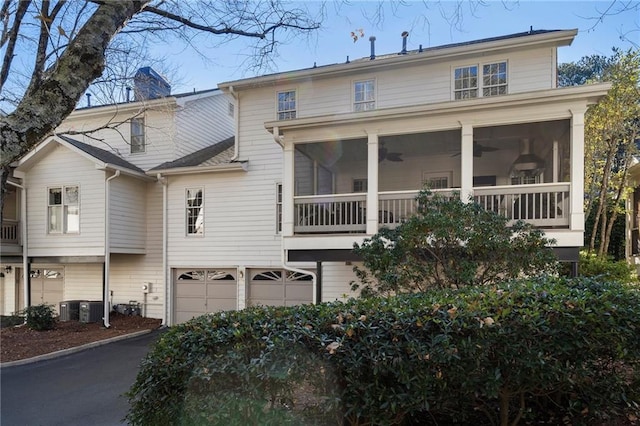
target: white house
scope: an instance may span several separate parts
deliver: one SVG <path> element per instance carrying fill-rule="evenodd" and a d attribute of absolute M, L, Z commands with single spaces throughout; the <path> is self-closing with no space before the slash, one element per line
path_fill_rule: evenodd
<path fill-rule="evenodd" d="M 163 271 L 163 184 L 145 172 L 151 167 L 230 137 L 234 132 L 233 106 L 219 89 L 201 92 L 137 100 L 119 104 L 78 109 L 57 130 L 57 134 L 48 138 L 16 163 L 9 187 L 2 230 L 2 266 L 0 314 L 8 314 L 23 308 L 27 294 L 31 304 L 48 303 L 58 308 L 59 302 L 71 300 L 106 301 L 105 312 L 113 304 L 134 302 L 141 304 L 144 315 L 165 318 L 165 275 Z"/>
<path fill-rule="evenodd" d="M 507 217 L 533 222 L 558 242 L 554 248 L 560 259 L 576 263 L 583 240 L 583 123 L 586 109 L 608 91 L 608 84 L 561 88 L 556 87 L 557 48 L 571 44 L 577 30 L 532 31 L 447 46 L 406 51 L 406 39 L 398 39 L 400 49 L 394 54 L 377 55 L 372 40 L 370 56 L 354 61 L 228 82 L 218 85 L 232 109 L 218 112 L 235 118 L 233 133 L 213 135 L 206 127 L 223 120 L 206 121 L 180 109 L 181 98 L 170 100 L 171 108 L 144 109 L 145 114 L 176 115 L 166 130 L 155 148 L 156 157 L 142 160 L 124 150 L 115 151 L 86 138 L 76 142 L 54 136 L 18 163 L 16 189 L 28 193 L 27 240 L 21 259 L 31 270 L 50 261 L 64 267 L 62 300 L 96 298 L 113 290 L 112 303 L 142 300 L 147 315 L 161 317 L 170 325 L 199 314 L 222 309 L 240 309 L 253 304 L 283 305 L 327 301 L 351 296 L 352 267 L 358 261 L 350 249 L 383 226 L 393 227 L 415 211 L 414 197 L 426 182 L 436 191 L 459 194 Z M 65 191 L 79 187 L 81 205 L 79 234 L 53 236 L 47 230 L 47 207 L 47 190 Z M 81 128 L 100 119 L 89 110 L 75 112 L 63 128 Z M 211 134 L 209 142 L 186 147 L 195 123 L 205 126 L 200 134 Z M 85 196 L 96 200 L 95 225 L 85 225 Z M 109 151 L 83 154 L 82 142 Z M 72 166 L 60 169 L 58 156 L 75 158 Z M 115 155 L 129 164 L 110 164 L 106 154 Z M 84 253 L 92 262 L 72 262 Z M 140 291 L 143 284 L 151 283 L 149 294 Z M 146 234 L 141 233 L 141 217 L 146 220 Z M 92 290 L 82 284 L 92 277 Z M 108 227 L 97 224 L 109 216 Z"/>

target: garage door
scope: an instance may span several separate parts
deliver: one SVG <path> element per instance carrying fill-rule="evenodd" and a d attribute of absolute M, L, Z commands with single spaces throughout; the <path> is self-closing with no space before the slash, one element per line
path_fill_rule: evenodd
<path fill-rule="evenodd" d="M 57 314 L 59 309 L 59 304 L 63 299 L 63 292 L 64 280 L 62 267 L 56 269 L 32 269 L 30 275 L 30 284 L 31 288 L 30 297 L 32 306 L 42 304 L 53 305 Z"/>
<path fill-rule="evenodd" d="M 250 269 L 249 296 L 249 305 L 288 306 L 303 304 L 312 303 L 313 299 L 313 280 L 311 275 L 284 270 L 258 269 Z"/>
<path fill-rule="evenodd" d="M 174 275 L 174 295 L 175 299 L 174 308 L 175 315 L 174 323 L 184 322 L 196 316 L 212 312 L 237 309 L 237 282 L 235 269 L 177 269 Z"/>

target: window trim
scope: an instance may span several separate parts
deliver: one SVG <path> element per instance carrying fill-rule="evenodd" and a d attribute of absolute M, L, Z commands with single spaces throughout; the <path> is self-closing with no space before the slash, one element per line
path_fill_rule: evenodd
<path fill-rule="evenodd" d="M 187 187 L 185 190 L 185 199 L 184 203 L 185 213 L 185 236 L 189 238 L 194 237 L 204 237 L 205 233 L 205 198 L 204 187 Z M 189 199 L 190 191 L 194 192 L 197 198 L 197 192 L 201 192 L 201 202 L 199 206 L 193 206 L 189 204 L 190 198 Z M 189 211 L 199 209 L 194 226 L 195 232 L 190 232 L 190 219 L 192 216 Z M 198 232 L 197 221 L 201 219 L 200 232 Z"/>
<path fill-rule="evenodd" d="M 132 117 L 130 120 L 130 154 L 141 154 L 146 152 L 146 142 L 145 119 L 143 115 L 138 117 Z M 134 123 L 140 123 L 140 134 L 134 134 Z M 134 143 L 134 138 L 138 138 L 141 137 L 143 142 L 139 143 Z M 136 149 L 133 148 L 136 147 Z M 137 148 L 140 147 L 140 149 Z"/>
<path fill-rule="evenodd" d="M 292 120 L 298 118 L 298 102 L 297 89 L 293 88 L 292 89 L 278 90 L 276 93 L 275 101 L 276 119 L 277 121 Z M 293 93 L 294 97 L 293 102 L 293 109 L 286 109 L 280 110 L 280 94 Z M 284 102 L 290 102 L 289 100 Z"/>
<path fill-rule="evenodd" d="M 452 66 L 451 77 L 451 92 L 452 100 L 460 100 L 492 97 L 497 96 L 503 96 L 509 94 L 510 80 L 510 72 L 509 61 L 506 59 L 501 59 L 499 60 L 493 60 L 484 62 L 470 63 Z M 485 86 L 484 83 L 484 66 L 499 65 L 501 64 L 505 64 L 505 83 Z M 471 87 L 456 89 L 456 71 L 462 69 L 476 67 L 477 71 L 476 80 L 477 85 L 475 87 Z M 488 95 L 484 94 L 485 89 L 497 88 L 498 87 L 505 87 L 505 93 L 500 94 Z M 460 92 L 472 90 L 474 89 L 478 92 L 475 97 L 465 97 L 457 98 L 456 94 Z"/>
<path fill-rule="evenodd" d="M 353 112 L 362 112 L 371 111 L 377 109 L 377 83 L 376 78 L 369 78 L 354 80 L 352 82 L 352 97 L 351 95 L 352 103 L 352 108 Z M 367 100 L 357 101 L 356 97 L 357 93 L 356 86 L 363 83 L 369 83 L 370 81 L 373 85 L 373 100 Z M 361 109 L 357 106 L 370 104 L 370 103 L 374 104 L 370 107 L 365 107 Z M 364 92 L 366 96 L 366 89 Z"/>
<path fill-rule="evenodd" d="M 51 235 L 80 234 L 80 185 L 75 184 L 73 185 L 58 185 L 48 186 L 46 190 L 47 216 L 47 234 Z M 54 207 L 58 207 L 61 216 L 60 221 L 61 230 L 51 230 L 51 212 Z M 69 230 L 69 207 L 75 207 L 77 212 L 74 216 L 77 216 L 77 229 Z M 60 198 L 60 204 L 51 204 L 51 190 L 59 189 L 61 193 Z M 67 189 L 71 189 L 76 188 L 76 201 L 72 204 L 67 201 Z"/>

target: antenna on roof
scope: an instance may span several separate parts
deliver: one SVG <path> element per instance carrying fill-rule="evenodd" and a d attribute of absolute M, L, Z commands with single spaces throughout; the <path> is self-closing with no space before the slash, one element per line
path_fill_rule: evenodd
<path fill-rule="evenodd" d="M 375 36 L 371 36 L 369 39 L 369 40 L 371 44 L 371 49 L 370 60 L 374 60 L 375 58 L 375 42 L 376 38 Z"/>
<path fill-rule="evenodd" d="M 402 39 L 402 49 L 400 53 L 400 54 L 404 54 L 403 55 L 407 53 L 407 39 L 409 35 L 409 32 L 405 31 L 403 31 L 401 35 Z"/>

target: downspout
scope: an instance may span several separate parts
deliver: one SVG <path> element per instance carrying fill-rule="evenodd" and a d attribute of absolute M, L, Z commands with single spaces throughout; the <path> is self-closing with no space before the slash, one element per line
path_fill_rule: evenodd
<path fill-rule="evenodd" d="M 159 173 L 156 176 L 157 180 L 163 185 L 162 216 L 162 269 L 163 273 L 162 277 L 163 283 L 163 287 L 165 290 L 162 325 L 167 326 L 172 319 L 170 314 L 172 291 L 171 285 L 167 277 L 167 254 L 168 242 L 167 231 L 168 185 L 168 179 Z"/>
<path fill-rule="evenodd" d="M 28 257 L 28 245 L 27 240 L 28 236 L 27 229 L 27 189 L 23 186 L 7 180 L 7 183 L 22 190 L 20 219 L 22 224 L 21 229 L 22 252 L 23 286 L 25 308 L 31 305 L 29 286 L 30 275 Z"/>
<path fill-rule="evenodd" d="M 317 274 L 313 272 L 294 267 L 287 264 L 284 247 L 281 246 L 281 261 L 283 269 L 294 272 L 311 275 L 312 277 L 312 287 L 314 303 L 316 304 L 321 303 L 321 300 L 318 300 L 317 287 L 318 283 L 317 278 Z M 279 131 L 278 127 L 274 127 L 273 132 L 273 137 L 275 142 L 282 146 L 283 142 L 283 136 L 279 135 Z M 281 236 L 282 245 L 284 244 L 283 237 Z"/>
<path fill-rule="evenodd" d="M 235 113 L 234 116 L 235 124 L 234 153 L 230 161 L 232 162 L 237 160 L 239 156 L 239 124 L 240 116 L 239 118 L 240 111 L 239 104 L 240 102 L 239 97 L 233 86 L 229 86 L 229 92 L 235 101 L 234 106 Z"/>
<path fill-rule="evenodd" d="M 120 170 L 116 170 L 113 175 L 106 179 L 105 192 L 105 236 L 104 283 L 103 306 L 103 323 L 105 328 L 110 328 L 109 318 L 110 308 L 109 304 L 110 296 L 109 282 L 110 282 L 110 218 L 111 220 L 110 211 L 110 181 L 120 176 Z"/>

